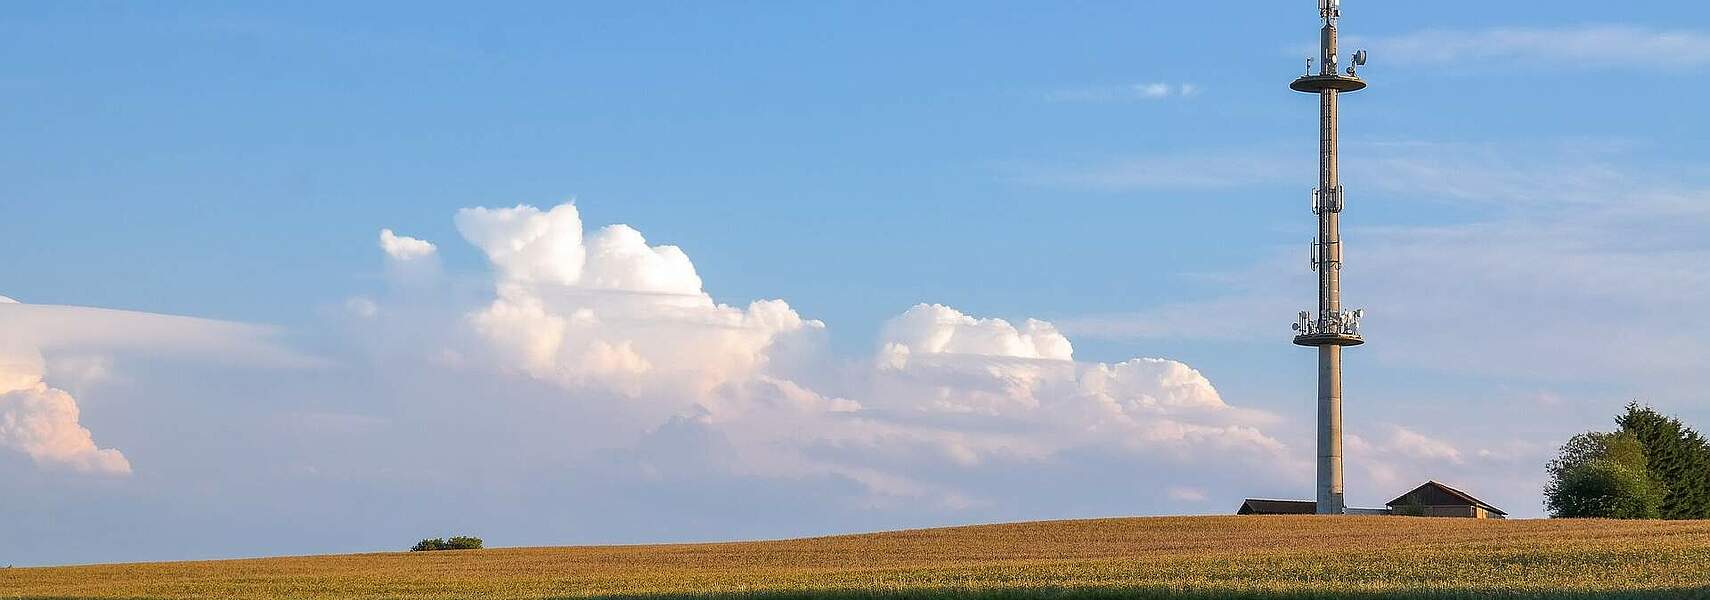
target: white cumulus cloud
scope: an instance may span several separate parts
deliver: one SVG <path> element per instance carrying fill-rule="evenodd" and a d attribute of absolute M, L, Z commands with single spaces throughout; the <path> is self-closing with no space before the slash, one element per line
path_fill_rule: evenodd
<path fill-rule="evenodd" d="M 499 209 L 476 208 L 460 211 L 455 219 L 460 232 L 487 255 L 495 271 L 495 297 L 489 305 L 468 314 L 467 321 L 506 365 L 536 377 L 570 385 L 593 385 L 639 397 L 647 390 L 660 391 L 659 397 L 692 398 L 683 392 L 704 393 L 721 384 L 753 378 L 767 362 L 769 349 L 782 337 L 822 327 L 818 322 L 803 319 L 782 300 L 755 301 L 745 308 L 718 304 L 701 288 L 701 281 L 685 252 L 672 245 L 651 246 L 637 230 L 614 224 L 585 237 L 580 215 L 572 203 L 544 211 L 528 206 Z"/>
<path fill-rule="evenodd" d="M 379 234 L 379 246 L 390 259 L 400 261 L 409 261 L 421 259 L 433 256 L 436 252 L 436 246 L 430 242 L 412 237 L 396 235 L 392 229 L 382 229 Z"/>
<path fill-rule="evenodd" d="M 1037 395 L 1063 393 L 1055 386 L 1067 386 L 1066 396 L 1120 412 L 1158 412 L 1173 409 L 1227 409 L 1214 387 L 1199 372 L 1179 362 L 1156 358 L 1141 358 L 1115 364 L 1074 362 L 1071 343 L 1051 323 L 1030 319 L 1018 328 L 1001 319 L 978 319 L 946 306 L 921 304 L 890 320 L 884 328 L 882 346 L 877 362 L 883 368 L 914 373 L 935 372 L 947 378 L 942 392 L 933 395 L 940 402 L 963 396 L 972 398 L 988 388 L 1001 392 L 998 396 L 1034 409 L 1039 405 Z"/>
<path fill-rule="evenodd" d="M 485 253 L 502 281 L 529 282 L 569 285 L 580 281 L 587 251 L 582 242 L 582 225 L 579 213 L 573 204 L 566 203 L 544 212 L 534 207 L 521 205 L 511 208 L 470 208 L 459 211 L 454 221 L 462 237 Z"/>
<path fill-rule="evenodd" d="M 1071 343 L 1049 323 L 1030 319 L 1018 328 L 1001 319 L 976 319 L 946 306 L 919 304 L 887 323 L 882 334 L 884 352 L 904 360 L 912 353 L 945 354 L 959 354 L 1057 360 L 1072 360 Z"/>
<path fill-rule="evenodd" d="M 1275 465 L 1284 447 L 1261 429 L 1268 416 L 1228 406 L 1205 376 L 1181 362 L 1151 357 L 1110 364 L 1076 362 L 1070 340 L 1048 321 L 979 318 L 942 305 L 920 304 L 883 324 L 874 356 L 853 361 L 830 357 L 816 341 L 824 324 L 804 317 L 783 300 L 760 300 L 738 307 L 713 301 L 688 254 L 676 246 L 651 244 L 638 229 L 619 224 L 588 230 L 573 203 L 545 209 L 528 206 L 463 209 L 454 218 L 459 233 L 487 257 L 493 272 L 492 297 L 443 326 L 469 335 L 443 335 L 448 353 L 471 360 L 460 364 L 538 380 L 560 389 L 568 402 L 601 406 L 617 420 L 594 427 L 610 438 L 618 422 L 654 424 L 634 433 L 640 473 L 661 481 L 720 473 L 730 476 L 779 478 L 832 477 L 860 484 L 864 503 L 887 505 L 902 497 L 946 507 L 985 506 L 994 501 L 994 490 L 950 483 L 939 471 L 974 473 L 1081 452 L 1177 466 L 1219 461 Z M 574 444 L 579 435 L 568 432 L 560 442 Z"/>
<path fill-rule="evenodd" d="M 28 454 L 36 463 L 44 466 L 69 468 L 77 471 L 107 474 L 130 474 L 131 464 L 119 450 L 97 447 L 90 431 L 80 425 L 80 411 L 75 399 L 67 392 L 47 385 L 42 380 L 46 365 L 38 352 L 14 348 L 0 353 L 0 446 Z"/>

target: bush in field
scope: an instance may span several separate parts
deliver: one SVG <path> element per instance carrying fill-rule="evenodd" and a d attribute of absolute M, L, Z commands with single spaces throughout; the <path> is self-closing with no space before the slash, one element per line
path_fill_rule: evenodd
<path fill-rule="evenodd" d="M 1559 456 L 1548 464 L 1550 480 L 1545 489 L 1545 503 L 1551 515 L 1558 518 L 1586 518 L 1651 519 L 1659 518 L 1666 489 L 1649 475 L 1644 447 L 1633 433 L 1625 430 L 1611 433 L 1594 432 L 1577 435 L 1561 448 Z"/>
<path fill-rule="evenodd" d="M 473 549 L 481 549 L 483 546 L 483 541 L 479 538 L 468 536 L 454 536 L 447 540 L 448 549 L 456 550 Z"/>
<path fill-rule="evenodd" d="M 455 536 L 448 539 L 436 538 L 424 539 L 411 548 L 412 552 L 428 551 L 482 549 L 483 543 L 480 538 L 465 536 Z"/>
<path fill-rule="evenodd" d="M 1583 464 L 1566 471 L 1547 499 L 1552 516 L 1564 518 L 1590 517 L 1624 519 L 1661 519 L 1661 490 L 1649 480 L 1645 473 L 1612 461 L 1599 459 Z"/>

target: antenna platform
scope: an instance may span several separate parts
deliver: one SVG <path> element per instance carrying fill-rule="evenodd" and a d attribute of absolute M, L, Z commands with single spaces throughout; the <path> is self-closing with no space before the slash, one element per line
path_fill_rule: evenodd
<path fill-rule="evenodd" d="M 1290 88 L 1296 91 L 1316 94 L 1328 90 L 1334 90 L 1340 92 L 1353 92 L 1361 90 L 1367 87 L 1366 83 L 1356 76 L 1337 74 L 1306 75 L 1291 83 Z"/>

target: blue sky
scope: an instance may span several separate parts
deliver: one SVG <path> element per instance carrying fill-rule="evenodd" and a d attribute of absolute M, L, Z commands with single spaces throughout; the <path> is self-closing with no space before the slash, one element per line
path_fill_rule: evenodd
<path fill-rule="evenodd" d="M 12 7 L 0 22 L 2 111 L 0 293 L 32 305 L 70 305 L 211 319 L 70 336 L 40 311 L 21 315 L 46 386 L 74 395 L 95 444 L 125 452 L 129 476 L 82 475 L 9 448 L 0 471 L 33 484 L 31 499 L 0 500 L 39 524 L 0 526 L 37 539 L 2 559 L 20 564 L 380 549 L 407 544 L 457 520 L 502 544 L 701 539 L 1100 514 L 1227 512 L 1244 495 L 1305 495 L 1310 478 L 1242 479 L 1266 460 L 1310 456 L 1311 353 L 1287 344 L 1293 312 L 1309 305 L 1315 102 L 1286 89 L 1316 38 L 1315 12 L 1303 2 L 1026 4 L 872 3 L 388 5 L 54 4 Z M 1704 6 L 1666 1 L 1619 13 L 1604 3 L 1349 3 L 1344 48 L 1371 47 L 1370 90 L 1344 100 L 1350 303 L 1368 308 L 1369 346 L 1348 354 L 1348 421 L 1371 468 L 1350 466 L 1350 502 L 1376 505 L 1426 477 L 1455 481 L 1519 515 L 1538 514 L 1537 482 L 1551 445 L 1608 419 L 1634 397 L 1698 423 L 1710 423 L 1703 398 L 1710 198 L 1701 100 L 1710 53 Z M 765 344 L 757 372 L 705 367 L 727 385 L 779 380 L 861 404 L 877 437 L 840 445 L 850 427 L 720 414 L 717 398 L 629 413 L 637 398 L 676 394 L 588 375 L 569 362 L 524 366 L 477 317 L 505 302 L 504 285 L 539 285 L 538 264 L 506 264 L 469 238 L 491 222 L 453 219 L 465 207 L 553 206 L 572 201 L 588 231 L 619 222 L 686 254 L 701 285 L 690 285 L 667 258 L 634 268 L 665 278 L 599 288 L 706 295 L 756 320 L 750 301 L 777 298 L 812 325 L 810 359 Z M 990 400 L 966 372 L 883 374 L 888 342 L 933 354 L 898 317 L 919 303 L 938 303 L 976 319 L 1000 318 L 1031 345 L 1026 319 L 1054 322 L 1086 365 L 1157 356 L 1195 368 L 1232 412 L 1216 417 L 1144 405 L 1152 421 L 1261 432 L 1260 450 L 1075 441 L 1030 415 L 970 402 L 1013 423 L 946 426 L 866 394 Z M 980 440 L 945 466 L 826 457 L 825 445 L 846 449 L 904 434 L 947 443 L 1013 425 L 1014 436 Z M 516 438 L 460 467 L 378 449 L 431 432 Z M 677 460 L 723 435 L 741 461 L 627 473 L 613 452 Z M 514 517 L 566 504 L 702 516 L 586 523 L 565 515 L 535 527 Z M 293 507 L 266 498 L 327 471 L 328 447 L 368 457 Z M 440 498 L 396 519 L 362 519 L 351 498 Z M 380 228 L 435 244 L 429 259 L 390 257 L 375 246 Z M 292 518 L 328 523 L 324 539 L 273 543 L 255 539 Z M 551 428 L 588 425 L 647 436 L 556 446 Z M 437 385 L 416 346 L 459 357 L 459 386 Z M 943 351 L 961 358 L 1055 360 L 1011 344 Z M 195 533 L 182 549 L 149 548 L 145 536 L 169 523 Z M 637 342 L 643 359 L 657 329 L 616 329 L 601 340 Z M 458 429 L 459 402 L 475 396 L 490 418 Z M 601 300 L 596 308 L 649 324 L 658 314 Z M 477 473 L 488 492 L 446 490 L 446 483 Z M 775 434 L 786 426 L 824 435 L 785 444 Z M 237 327 L 156 340 L 177 327 Z M 705 409 L 708 431 L 675 435 Z M 326 429 L 373 439 L 325 442 Z M 1048 495 L 1006 491 L 1056 481 Z M 230 516 L 206 517 L 199 503 L 225 506 Z M 537 288 L 550 307 L 575 302 Z M 765 458 L 786 445 L 790 468 Z M 1027 397 L 1053 398 L 1045 382 Z"/>

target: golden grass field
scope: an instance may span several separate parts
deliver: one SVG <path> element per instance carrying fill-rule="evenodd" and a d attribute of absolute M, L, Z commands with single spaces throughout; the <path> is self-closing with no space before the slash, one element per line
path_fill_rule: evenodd
<path fill-rule="evenodd" d="M 495 598 L 747 596 L 767 598 L 866 597 L 1073 598 L 1561 597 L 1710 598 L 1710 521 L 1513 520 L 1489 521 L 1395 517 L 1228 517 L 1102 519 L 962 527 L 779 541 L 673 545 L 524 548 L 10 569 L 0 571 L 0 598 L 233 598 L 246 599 Z"/>

